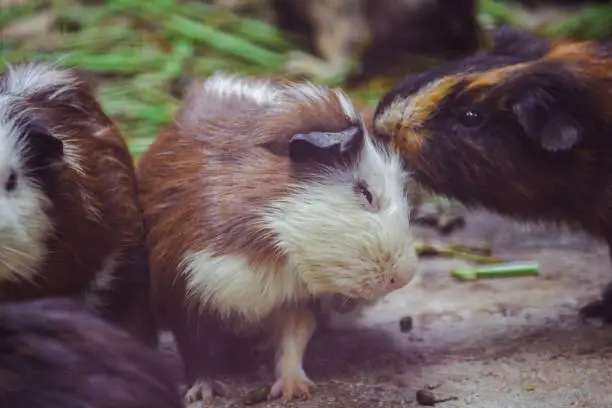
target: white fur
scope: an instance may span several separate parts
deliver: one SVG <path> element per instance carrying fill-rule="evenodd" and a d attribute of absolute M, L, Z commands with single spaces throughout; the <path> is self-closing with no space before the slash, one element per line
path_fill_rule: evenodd
<path fill-rule="evenodd" d="M 48 89 L 54 89 L 49 98 L 55 98 L 73 87 L 74 81 L 69 71 L 57 69 L 54 65 L 44 64 L 26 64 L 18 66 L 9 66 L 3 75 L 0 89 L 0 280 L 33 279 L 46 253 L 44 238 L 53 229 L 46 212 L 51 203 L 35 182 L 24 177 L 24 147 L 18 137 L 22 131 L 16 124 L 16 120 L 8 117 L 17 104 L 23 103 L 25 98 Z M 16 191 L 7 192 L 4 187 L 12 169 L 18 176 Z M 78 157 L 78 153 L 67 149 L 67 159 Z M 23 116 L 28 114 L 28 108 L 25 104 L 20 109 L 19 115 Z"/>
<path fill-rule="evenodd" d="M 89 291 L 85 294 L 87 303 L 100 309 L 105 307 L 106 305 L 102 303 L 102 299 L 100 298 L 99 293 L 109 291 L 117 278 L 116 273 L 120 260 L 118 251 L 110 254 L 104 261 L 99 271 L 95 275 L 94 279 L 90 282 Z"/>
<path fill-rule="evenodd" d="M 280 89 L 273 84 L 270 80 L 265 79 L 247 80 L 236 75 L 222 72 L 218 72 L 208 78 L 203 85 L 203 92 L 206 94 L 213 94 L 221 98 L 242 98 L 249 99 L 260 105 L 274 104 Z"/>
<path fill-rule="evenodd" d="M 7 89 L 3 92 L 3 95 L 11 94 L 17 96 L 26 97 L 53 88 L 57 90 L 49 97 L 52 99 L 73 88 L 75 84 L 74 79 L 69 71 L 60 69 L 54 64 L 30 63 L 17 66 L 8 66 L 5 74 L 7 79 L 6 82 Z"/>
<path fill-rule="evenodd" d="M 380 146 L 375 146 L 367 134 L 361 159 L 356 169 L 332 170 L 314 183 L 296 187 L 295 193 L 271 205 L 264 217 L 267 224 L 278 235 L 278 245 L 289 257 L 288 268 L 308 283 L 309 290 L 313 293 L 334 293 L 369 298 L 381 296 L 381 280 L 392 276 L 408 284 L 417 272 L 417 257 L 413 246 L 409 220 L 410 207 L 404 189 L 407 179 L 399 157 Z M 379 198 L 380 212 L 369 212 L 362 208 L 362 203 L 353 190 L 353 184 L 359 179 L 366 181 L 374 195 Z"/>
<path fill-rule="evenodd" d="M 257 322 L 262 320 L 272 312 L 281 303 L 305 299 L 308 295 L 306 288 L 299 280 L 297 275 L 288 273 L 281 268 L 275 270 L 265 269 L 258 270 L 249 266 L 248 259 L 238 255 L 214 256 L 211 251 L 204 250 L 189 254 L 185 257 L 181 267 L 187 276 L 188 298 L 197 297 L 201 306 L 212 306 L 221 316 L 228 317 L 237 313 L 250 322 Z"/>
<path fill-rule="evenodd" d="M 45 212 L 51 204 L 38 185 L 24 177 L 21 163 L 23 156 L 23 148 L 17 140 L 16 135 L 19 131 L 12 122 L 2 121 L 4 105 L 0 104 L 0 255 L 0 281 L 8 280 L 31 279 L 36 272 L 37 268 L 44 259 L 46 252 L 44 237 L 48 234 L 52 226 Z M 3 188 L 9 177 L 11 170 L 16 171 L 18 176 L 17 187 L 14 191 L 8 192 Z"/>
<path fill-rule="evenodd" d="M 260 78 L 246 78 L 223 72 L 217 72 L 206 80 L 203 85 L 203 94 L 209 94 L 221 99 L 245 99 L 250 100 L 261 106 L 276 107 L 282 109 L 287 106 L 287 102 L 298 100 L 298 101 L 316 104 L 320 104 L 322 99 L 337 98 L 346 116 L 352 119 L 357 120 L 357 114 L 351 101 L 343 92 L 338 89 L 329 90 L 328 88 L 307 81 L 296 83 L 277 84 L 268 79 Z M 210 103 L 207 98 L 202 98 L 200 103 L 205 104 Z"/>
<path fill-rule="evenodd" d="M 339 293 L 371 299 L 387 294 L 388 286 L 384 283 L 391 277 L 406 285 L 417 274 L 418 262 L 412 242 L 409 221 L 410 208 L 405 189 L 408 177 L 397 154 L 382 146 L 376 145 L 366 132 L 360 159 L 354 168 L 330 169 L 310 184 L 296 185 L 290 194 L 279 201 L 271 202 L 261 215 L 262 227 L 275 232 L 278 248 L 287 255 L 287 263 L 270 269 L 254 270 L 246 257 L 235 254 L 214 256 L 212 251 L 205 248 L 197 252 L 185 254 L 181 268 L 186 277 L 190 297 L 197 297 L 201 305 L 211 306 L 223 315 L 238 313 L 251 322 L 260 321 L 283 303 L 304 300 L 314 296 L 332 293 Z M 286 102 L 296 101 L 317 104 L 323 99 L 336 98 L 347 117 L 358 122 L 357 114 L 349 98 L 339 90 L 332 90 L 310 83 L 267 86 L 264 80 L 257 86 L 234 77 L 214 76 L 205 87 L 211 92 L 230 97 L 247 97 L 270 104 L 270 110 L 285 109 Z M 367 182 L 380 204 L 380 212 L 370 212 L 365 209 L 363 199 L 353 190 L 358 179 Z"/>

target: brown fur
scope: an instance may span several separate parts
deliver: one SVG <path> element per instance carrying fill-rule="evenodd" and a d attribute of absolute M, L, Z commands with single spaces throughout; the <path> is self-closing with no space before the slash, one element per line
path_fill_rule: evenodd
<path fill-rule="evenodd" d="M 136 199 L 136 181 L 134 165 L 125 141 L 116 125 L 102 110 L 89 83 L 81 74 L 75 73 L 79 85 L 52 100 L 48 98 L 54 89 L 21 99 L 14 110 L 29 109 L 27 117 L 46 129 L 50 129 L 64 144 L 65 151 L 70 147 L 78 149 L 82 174 L 64 160 L 51 171 L 53 179 L 44 181 L 43 188 L 54 204 L 49 213 L 55 231 L 47 240 L 47 258 L 33 282 L 0 282 L 0 300 L 7 301 L 90 293 L 92 282 L 110 255 L 118 253 L 118 266 L 110 292 L 95 294 L 104 305 L 98 309 L 102 314 L 124 327 L 146 343 L 156 345 L 157 334 L 150 310 L 146 255 L 142 218 Z"/>

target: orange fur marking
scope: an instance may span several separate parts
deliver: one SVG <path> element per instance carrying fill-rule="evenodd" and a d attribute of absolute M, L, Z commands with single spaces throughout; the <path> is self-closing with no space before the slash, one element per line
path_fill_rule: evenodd
<path fill-rule="evenodd" d="M 462 76 L 446 76 L 424 87 L 417 93 L 407 98 L 397 99 L 383 112 L 376 119 L 375 128 L 377 132 L 390 135 L 395 146 L 401 149 L 403 155 L 418 151 L 422 146 L 425 140 L 426 134 L 418 130 L 438 107 L 440 103 L 448 94 L 449 89 L 461 81 Z"/>
<path fill-rule="evenodd" d="M 592 53 L 591 42 L 572 42 L 560 41 L 553 44 L 550 51 L 545 55 L 544 59 L 559 60 L 583 60 L 590 57 L 593 58 Z"/>
<path fill-rule="evenodd" d="M 520 63 L 502 67 L 483 72 L 464 75 L 464 80 L 470 84 L 465 89 L 468 90 L 495 85 L 505 80 L 516 71 L 521 71 L 533 63 L 530 62 L 526 63 Z"/>

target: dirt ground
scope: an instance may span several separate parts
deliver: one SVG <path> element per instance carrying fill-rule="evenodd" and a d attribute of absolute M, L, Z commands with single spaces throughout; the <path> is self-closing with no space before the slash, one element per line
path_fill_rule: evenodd
<path fill-rule="evenodd" d="M 466 228 L 453 234 L 450 239 L 457 242 L 493 240 L 495 255 L 508 260 L 536 260 L 540 262 L 541 276 L 484 280 L 468 283 L 456 281 L 449 276 L 449 270 L 464 263 L 458 260 L 436 258 L 422 260 L 421 277 L 408 287 L 389 296 L 356 320 L 342 318 L 334 320 L 334 329 L 317 334 L 308 349 L 305 366 L 307 373 L 318 384 L 310 400 L 286 405 L 307 408 L 418 407 L 414 391 L 425 386 L 438 386 L 433 392 L 439 397 L 454 397 L 458 399 L 435 405 L 441 408 L 519 408 L 612 407 L 612 363 L 612 328 L 603 329 L 593 322 L 585 323 L 578 318 L 577 308 L 598 296 L 603 285 L 612 278 L 612 271 L 605 246 L 582 235 L 543 228 L 528 228 L 487 213 L 468 214 Z M 215 401 L 216 407 L 239 407 L 244 394 L 272 381 L 272 365 L 223 378 L 229 386 L 230 394 Z M 408 314 L 414 318 L 414 329 L 409 333 L 400 333 L 398 320 Z M 415 228 L 416 237 L 437 236 L 431 230 Z M 280 401 L 255 405 L 259 407 L 284 407 Z"/>

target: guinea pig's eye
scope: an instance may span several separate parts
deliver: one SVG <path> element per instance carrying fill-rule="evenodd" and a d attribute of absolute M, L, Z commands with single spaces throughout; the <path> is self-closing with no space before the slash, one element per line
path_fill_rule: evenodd
<path fill-rule="evenodd" d="M 9 192 L 15 190 L 17 186 L 17 175 L 15 171 L 11 171 L 10 175 L 5 184 L 5 190 Z"/>
<path fill-rule="evenodd" d="M 467 110 L 462 113 L 459 119 L 461 125 L 467 128 L 472 128 L 477 126 L 481 124 L 483 120 L 483 116 L 478 112 L 474 110 Z"/>
<path fill-rule="evenodd" d="M 372 194 L 367 185 L 364 181 L 360 181 L 356 183 L 355 188 L 356 191 L 367 203 L 366 207 L 371 211 L 377 211 L 379 207 L 377 198 Z"/>
<path fill-rule="evenodd" d="M 370 205 L 372 204 L 373 198 L 372 194 L 371 193 L 364 184 L 360 182 L 357 186 L 358 189 L 360 194 L 365 198 Z"/>

